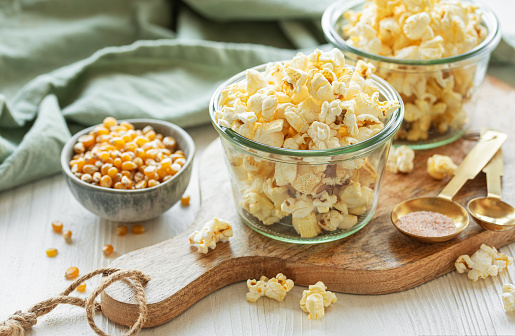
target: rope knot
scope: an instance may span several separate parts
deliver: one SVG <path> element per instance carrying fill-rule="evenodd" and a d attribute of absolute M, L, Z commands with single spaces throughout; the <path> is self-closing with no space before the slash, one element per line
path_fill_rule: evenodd
<path fill-rule="evenodd" d="M 24 313 L 20 311 L 16 312 L 4 321 L 0 321 L 0 336 L 24 336 L 26 331 L 37 323 L 37 318 L 46 314 L 53 310 L 58 304 L 69 304 L 85 308 L 88 322 L 93 330 L 100 336 L 108 336 L 95 325 L 93 314 L 98 311 L 101 311 L 101 305 L 95 301 L 96 297 L 106 288 L 116 281 L 124 281 L 135 290 L 140 309 L 140 313 L 136 322 L 125 336 L 132 336 L 137 334 L 143 326 L 148 316 L 148 309 L 145 294 L 144 287 L 151 278 L 138 270 L 123 270 L 112 268 L 104 268 L 96 270 L 84 275 L 77 279 L 63 292 L 59 295 L 36 304 L 30 308 Z M 69 296 L 81 283 L 99 274 L 106 276 L 87 300 L 82 299 L 77 297 Z"/>
<path fill-rule="evenodd" d="M 35 313 L 30 312 L 24 313 L 20 311 L 17 311 L 6 320 L 0 323 L 0 336 L 14 336 L 23 335 L 25 331 L 29 329 L 37 323 L 37 317 Z"/>

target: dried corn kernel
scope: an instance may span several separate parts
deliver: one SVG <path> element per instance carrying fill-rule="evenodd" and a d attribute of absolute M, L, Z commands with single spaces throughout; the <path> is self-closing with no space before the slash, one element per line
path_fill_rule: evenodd
<path fill-rule="evenodd" d="M 77 291 L 83 293 L 81 292 L 85 292 L 87 286 L 86 283 L 81 283 L 76 289 Z"/>
<path fill-rule="evenodd" d="M 118 174 L 118 169 L 116 167 L 112 167 L 108 169 L 107 175 L 108 175 L 112 178 L 114 178 L 115 175 Z"/>
<path fill-rule="evenodd" d="M 93 181 L 93 179 L 91 175 L 89 174 L 84 174 L 81 176 L 81 180 L 84 182 L 88 183 L 92 183 Z"/>
<path fill-rule="evenodd" d="M 107 244 L 103 246 L 102 250 L 104 255 L 107 256 L 108 256 L 112 254 L 114 250 L 113 246 L 109 244 Z"/>
<path fill-rule="evenodd" d="M 121 166 L 123 170 L 132 170 L 136 168 L 137 168 L 137 164 L 131 161 L 125 161 L 127 162 L 123 162 Z M 122 159 L 123 161 L 123 158 Z"/>
<path fill-rule="evenodd" d="M 118 158 L 118 157 L 113 160 L 113 165 L 118 168 L 121 168 L 122 162 L 121 158 Z"/>
<path fill-rule="evenodd" d="M 149 183 L 147 184 L 149 188 L 152 187 L 154 187 L 160 184 L 161 183 L 153 179 L 151 179 L 147 182 Z"/>
<path fill-rule="evenodd" d="M 117 182 L 116 184 L 115 182 L 114 188 L 116 189 L 127 190 L 127 187 L 121 182 Z"/>
<path fill-rule="evenodd" d="M 87 150 L 86 149 L 83 143 L 79 142 L 76 145 L 75 143 L 74 149 L 75 153 L 83 153 Z"/>
<path fill-rule="evenodd" d="M 71 243 L 72 241 L 72 231 L 68 230 L 67 230 L 63 232 L 62 235 L 64 239 L 67 243 Z"/>
<path fill-rule="evenodd" d="M 46 250 L 46 254 L 47 256 L 52 258 L 56 256 L 57 256 L 58 252 L 58 250 L 54 248 L 50 248 Z"/>
<path fill-rule="evenodd" d="M 79 273 L 79 269 L 76 267 L 71 267 L 67 269 L 65 273 L 65 278 L 68 280 L 74 279 L 78 277 Z"/>
<path fill-rule="evenodd" d="M 146 135 L 149 132 L 154 131 L 153 127 L 149 125 L 145 127 L 144 127 L 142 131 L 142 133 Z"/>
<path fill-rule="evenodd" d="M 63 223 L 59 221 L 53 221 L 52 224 L 52 228 L 54 232 L 58 233 L 62 232 L 63 228 Z"/>
<path fill-rule="evenodd" d="M 88 164 L 83 167 L 83 171 L 85 174 L 89 174 L 92 175 L 99 170 L 95 165 Z"/>
<path fill-rule="evenodd" d="M 132 233 L 135 234 L 143 234 L 146 230 L 144 226 L 140 224 L 139 224 L 132 226 Z"/>
<path fill-rule="evenodd" d="M 116 227 L 115 226 L 115 231 L 116 235 L 120 236 L 124 236 L 126 235 L 128 231 L 128 227 L 124 225 L 120 225 Z"/>
<path fill-rule="evenodd" d="M 134 126 L 130 123 L 126 121 L 122 121 L 118 124 L 121 126 L 122 126 L 128 130 L 134 130 Z"/>
<path fill-rule="evenodd" d="M 95 140 L 95 138 L 91 135 L 87 134 L 89 135 L 84 135 L 80 137 L 79 137 L 78 141 L 83 144 L 83 146 L 87 148 L 92 146 L 94 144 Z"/>
<path fill-rule="evenodd" d="M 142 180 L 138 182 L 137 182 L 135 186 L 135 189 L 142 189 L 147 187 L 147 182 L 146 180 Z"/>
<path fill-rule="evenodd" d="M 112 186 L 112 180 L 110 176 L 108 175 L 104 175 L 100 180 L 100 186 L 104 187 L 109 188 Z"/>
<path fill-rule="evenodd" d="M 130 189 L 131 188 L 133 183 L 128 177 L 124 176 L 123 175 L 121 182 L 127 189 Z"/>
<path fill-rule="evenodd" d="M 100 181 L 102 176 L 100 172 L 95 172 L 92 177 L 93 177 L 94 184 L 95 183 L 99 183 Z"/>
<path fill-rule="evenodd" d="M 111 117 L 106 117 L 103 122 L 103 126 L 108 129 L 109 129 L 117 124 L 117 120 L 115 118 Z"/>
<path fill-rule="evenodd" d="M 182 197 L 181 198 L 181 205 L 184 206 L 189 206 L 190 202 L 190 196 L 184 196 Z"/>
<path fill-rule="evenodd" d="M 172 137 L 165 137 L 162 142 L 168 149 L 173 150 L 176 146 L 176 140 Z"/>

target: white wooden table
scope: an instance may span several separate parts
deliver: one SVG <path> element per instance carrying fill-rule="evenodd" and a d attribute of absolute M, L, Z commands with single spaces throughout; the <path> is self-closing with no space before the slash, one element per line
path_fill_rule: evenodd
<path fill-rule="evenodd" d="M 515 334 L 515 314 L 504 313 L 500 294 L 503 283 L 514 283 L 515 269 L 513 265 L 497 277 L 473 283 L 464 275 L 453 272 L 412 290 L 389 295 L 371 296 L 337 294 L 338 302 L 326 310 L 326 316 L 321 320 L 311 322 L 298 306 L 304 287 L 296 286 L 281 303 L 264 298 L 252 305 L 245 301 L 246 285 L 243 281 L 224 288 L 210 295 L 167 324 L 142 331 L 141 335 L 327 335 L 335 334 L 366 335 L 444 335 Z M 196 165 L 187 193 L 191 196 L 191 205 L 185 209 L 178 204 L 160 218 L 144 223 L 147 230 L 145 234 L 119 237 L 114 234 L 115 223 L 100 219 L 83 208 L 71 195 L 62 176 L 58 175 L 0 193 L 0 321 L 19 309 L 24 310 L 33 304 L 61 292 L 70 282 L 64 279 L 64 271 L 71 266 L 78 266 L 82 274 L 107 265 L 118 255 L 165 240 L 186 229 L 192 222 L 200 206 L 198 177 Z M 40 319 L 29 335 L 95 335 L 86 322 L 85 310 L 70 306 L 61 306 Z M 205 147 L 217 136 L 211 125 L 187 129 L 196 141 L 199 157 Z M 73 233 L 73 244 L 67 245 L 62 238 L 51 230 L 52 220 L 61 220 Z M 98 314 L 96 321 L 107 333 L 120 335 L 125 330 Z M 102 254 L 102 245 L 112 243 L 116 252 L 114 256 L 107 258 Z M 56 258 L 48 258 L 44 253 L 48 247 L 57 247 L 60 253 Z M 98 279 L 88 282 L 86 294 L 74 294 L 84 297 L 99 283 Z M 500 250 L 515 257 L 515 243 Z M 506 200 L 513 203 L 515 199 Z"/>

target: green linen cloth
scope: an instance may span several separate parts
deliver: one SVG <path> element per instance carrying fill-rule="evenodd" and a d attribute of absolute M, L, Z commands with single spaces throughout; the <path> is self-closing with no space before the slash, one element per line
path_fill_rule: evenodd
<path fill-rule="evenodd" d="M 172 0 L 3 0 L 0 4 L 0 190 L 4 190 L 60 171 L 60 151 L 73 132 L 84 127 L 100 123 L 107 115 L 117 118 L 152 118 L 166 120 L 185 127 L 209 122 L 208 103 L 212 93 L 221 82 L 244 69 L 267 62 L 290 58 L 300 49 L 310 50 L 325 43 L 318 21 L 331 0 Z M 513 51 L 508 47 L 501 55 L 504 61 Z"/>

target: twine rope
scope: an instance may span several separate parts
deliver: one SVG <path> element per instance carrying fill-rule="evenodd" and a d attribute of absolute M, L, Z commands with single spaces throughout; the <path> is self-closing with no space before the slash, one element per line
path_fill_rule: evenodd
<path fill-rule="evenodd" d="M 151 278 L 137 270 L 122 270 L 114 268 L 103 268 L 91 272 L 80 277 L 73 282 L 67 289 L 57 296 L 47 299 L 36 304 L 30 308 L 25 312 L 17 311 L 6 320 L 0 323 L 0 336 L 24 336 L 26 331 L 37 323 L 37 318 L 49 313 L 60 304 L 69 304 L 85 308 L 89 325 L 99 336 L 109 336 L 94 323 L 94 313 L 101 311 L 101 305 L 94 299 L 113 283 L 119 281 L 123 281 L 129 285 L 136 293 L 136 298 L 139 305 L 139 316 L 136 322 L 125 335 L 130 336 L 136 335 L 142 328 L 148 316 L 148 310 L 145 296 L 144 287 Z M 69 296 L 81 283 L 99 274 L 106 276 L 99 285 L 87 299 Z"/>

